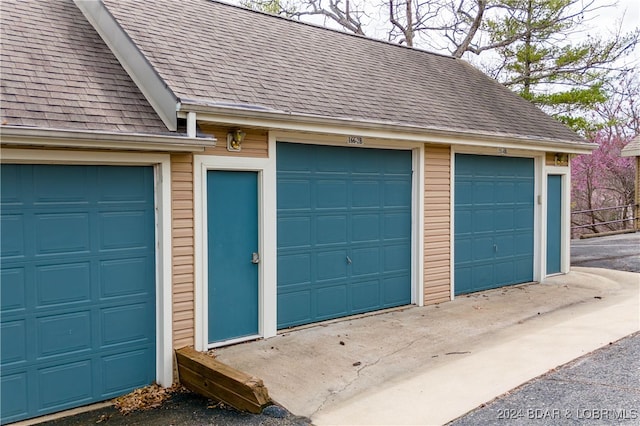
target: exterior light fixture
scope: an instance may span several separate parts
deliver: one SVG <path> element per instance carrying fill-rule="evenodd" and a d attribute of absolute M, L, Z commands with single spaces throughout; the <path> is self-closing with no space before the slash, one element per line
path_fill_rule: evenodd
<path fill-rule="evenodd" d="M 554 156 L 554 165 L 558 166 L 559 165 L 568 165 L 569 158 L 568 154 L 564 153 L 556 153 Z"/>
<path fill-rule="evenodd" d="M 246 133 L 239 129 L 234 129 L 227 133 L 227 150 L 231 152 L 237 152 L 241 151 L 241 145 L 246 135 Z"/>

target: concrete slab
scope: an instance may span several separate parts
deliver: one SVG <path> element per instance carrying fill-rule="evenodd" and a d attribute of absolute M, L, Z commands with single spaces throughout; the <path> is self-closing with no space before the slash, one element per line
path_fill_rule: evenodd
<path fill-rule="evenodd" d="M 593 268 L 574 268 L 570 274 L 548 278 L 544 283 L 514 286 L 458 297 L 455 301 L 428 307 L 415 307 L 288 332 L 273 338 L 214 350 L 215 355 L 223 362 L 263 379 L 272 398 L 295 414 L 309 417 L 316 424 L 441 424 L 454 419 L 483 403 L 549 370 L 640 329 L 640 274 Z"/>

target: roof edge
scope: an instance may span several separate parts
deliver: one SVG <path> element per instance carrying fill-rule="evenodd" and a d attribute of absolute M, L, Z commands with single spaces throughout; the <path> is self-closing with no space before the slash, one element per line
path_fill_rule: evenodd
<path fill-rule="evenodd" d="M 199 121 L 210 121 L 222 123 L 295 131 L 320 133 L 351 134 L 358 132 L 360 136 L 375 137 L 386 139 L 401 139 L 419 142 L 443 143 L 453 145 L 498 146 L 514 149 L 523 148 L 540 151 L 551 150 L 551 149 L 574 154 L 588 154 L 599 145 L 588 142 L 549 139 L 501 133 L 482 132 L 436 127 L 424 127 L 398 123 L 320 116 L 286 112 L 269 109 L 260 109 L 252 105 L 246 106 L 239 105 L 235 106 L 195 103 L 183 99 L 178 113 L 178 117 L 186 117 L 187 112 L 196 112 Z"/>
<path fill-rule="evenodd" d="M 626 157 L 636 157 L 640 156 L 640 135 L 638 135 L 629 142 L 621 151 L 621 156 Z"/>
<path fill-rule="evenodd" d="M 101 0 L 73 0 L 75 4 L 96 31 L 127 73 L 137 86 L 170 131 L 177 131 L 177 121 L 176 112 L 178 99 L 137 46 L 116 20 Z"/>
<path fill-rule="evenodd" d="M 66 148 L 99 149 L 115 149 L 145 151 L 190 152 L 199 152 L 208 147 L 216 146 L 216 138 L 191 138 L 183 136 L 145 134 L 141 133 L 124 133 L 100 131 L 91 131 L 28 127 L 20 126 L 11 126 L 1 125 L 0 130 L 0 143 L 10 145 L 32 146 Z"/>

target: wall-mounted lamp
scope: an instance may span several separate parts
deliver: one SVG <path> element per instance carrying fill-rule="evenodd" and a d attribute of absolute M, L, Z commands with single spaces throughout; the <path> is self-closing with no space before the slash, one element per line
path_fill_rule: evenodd
<path fill-rule="evenodd" d="M 554 165 L 558 166 L 559 165 L 568 165 L 569 158 L 568 154 L 564 153 L 556 153 L 554 156 Z"/>
<path fill-rule="evenodd" d="M 241 145 L 246 135 L 246 133 L 239 129 L 235 129 L 228 132 L 227 137 L 227 150 L 233 152 L 237 152 L 241 151 Z"/>

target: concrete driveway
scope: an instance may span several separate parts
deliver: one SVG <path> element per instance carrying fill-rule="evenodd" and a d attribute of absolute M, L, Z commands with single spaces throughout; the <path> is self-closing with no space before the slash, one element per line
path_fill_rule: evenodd
<path fill-rule="evenodd" d="M 513 286 L 460 297 L 452 302 L 421 308 L 415 307 L 286 332 L 274 338 L 215 350 L 215 355 L 222 361 L 263 379 L 272 397 L 294 414 L 308 417 L 316 424 L 443 424 L 456 418 L 531 379 L 604 345 L 640 330 L 640 274 L 593 268 L 575 268 L 570 274 L 552 277 L 539 284 Z"/>

